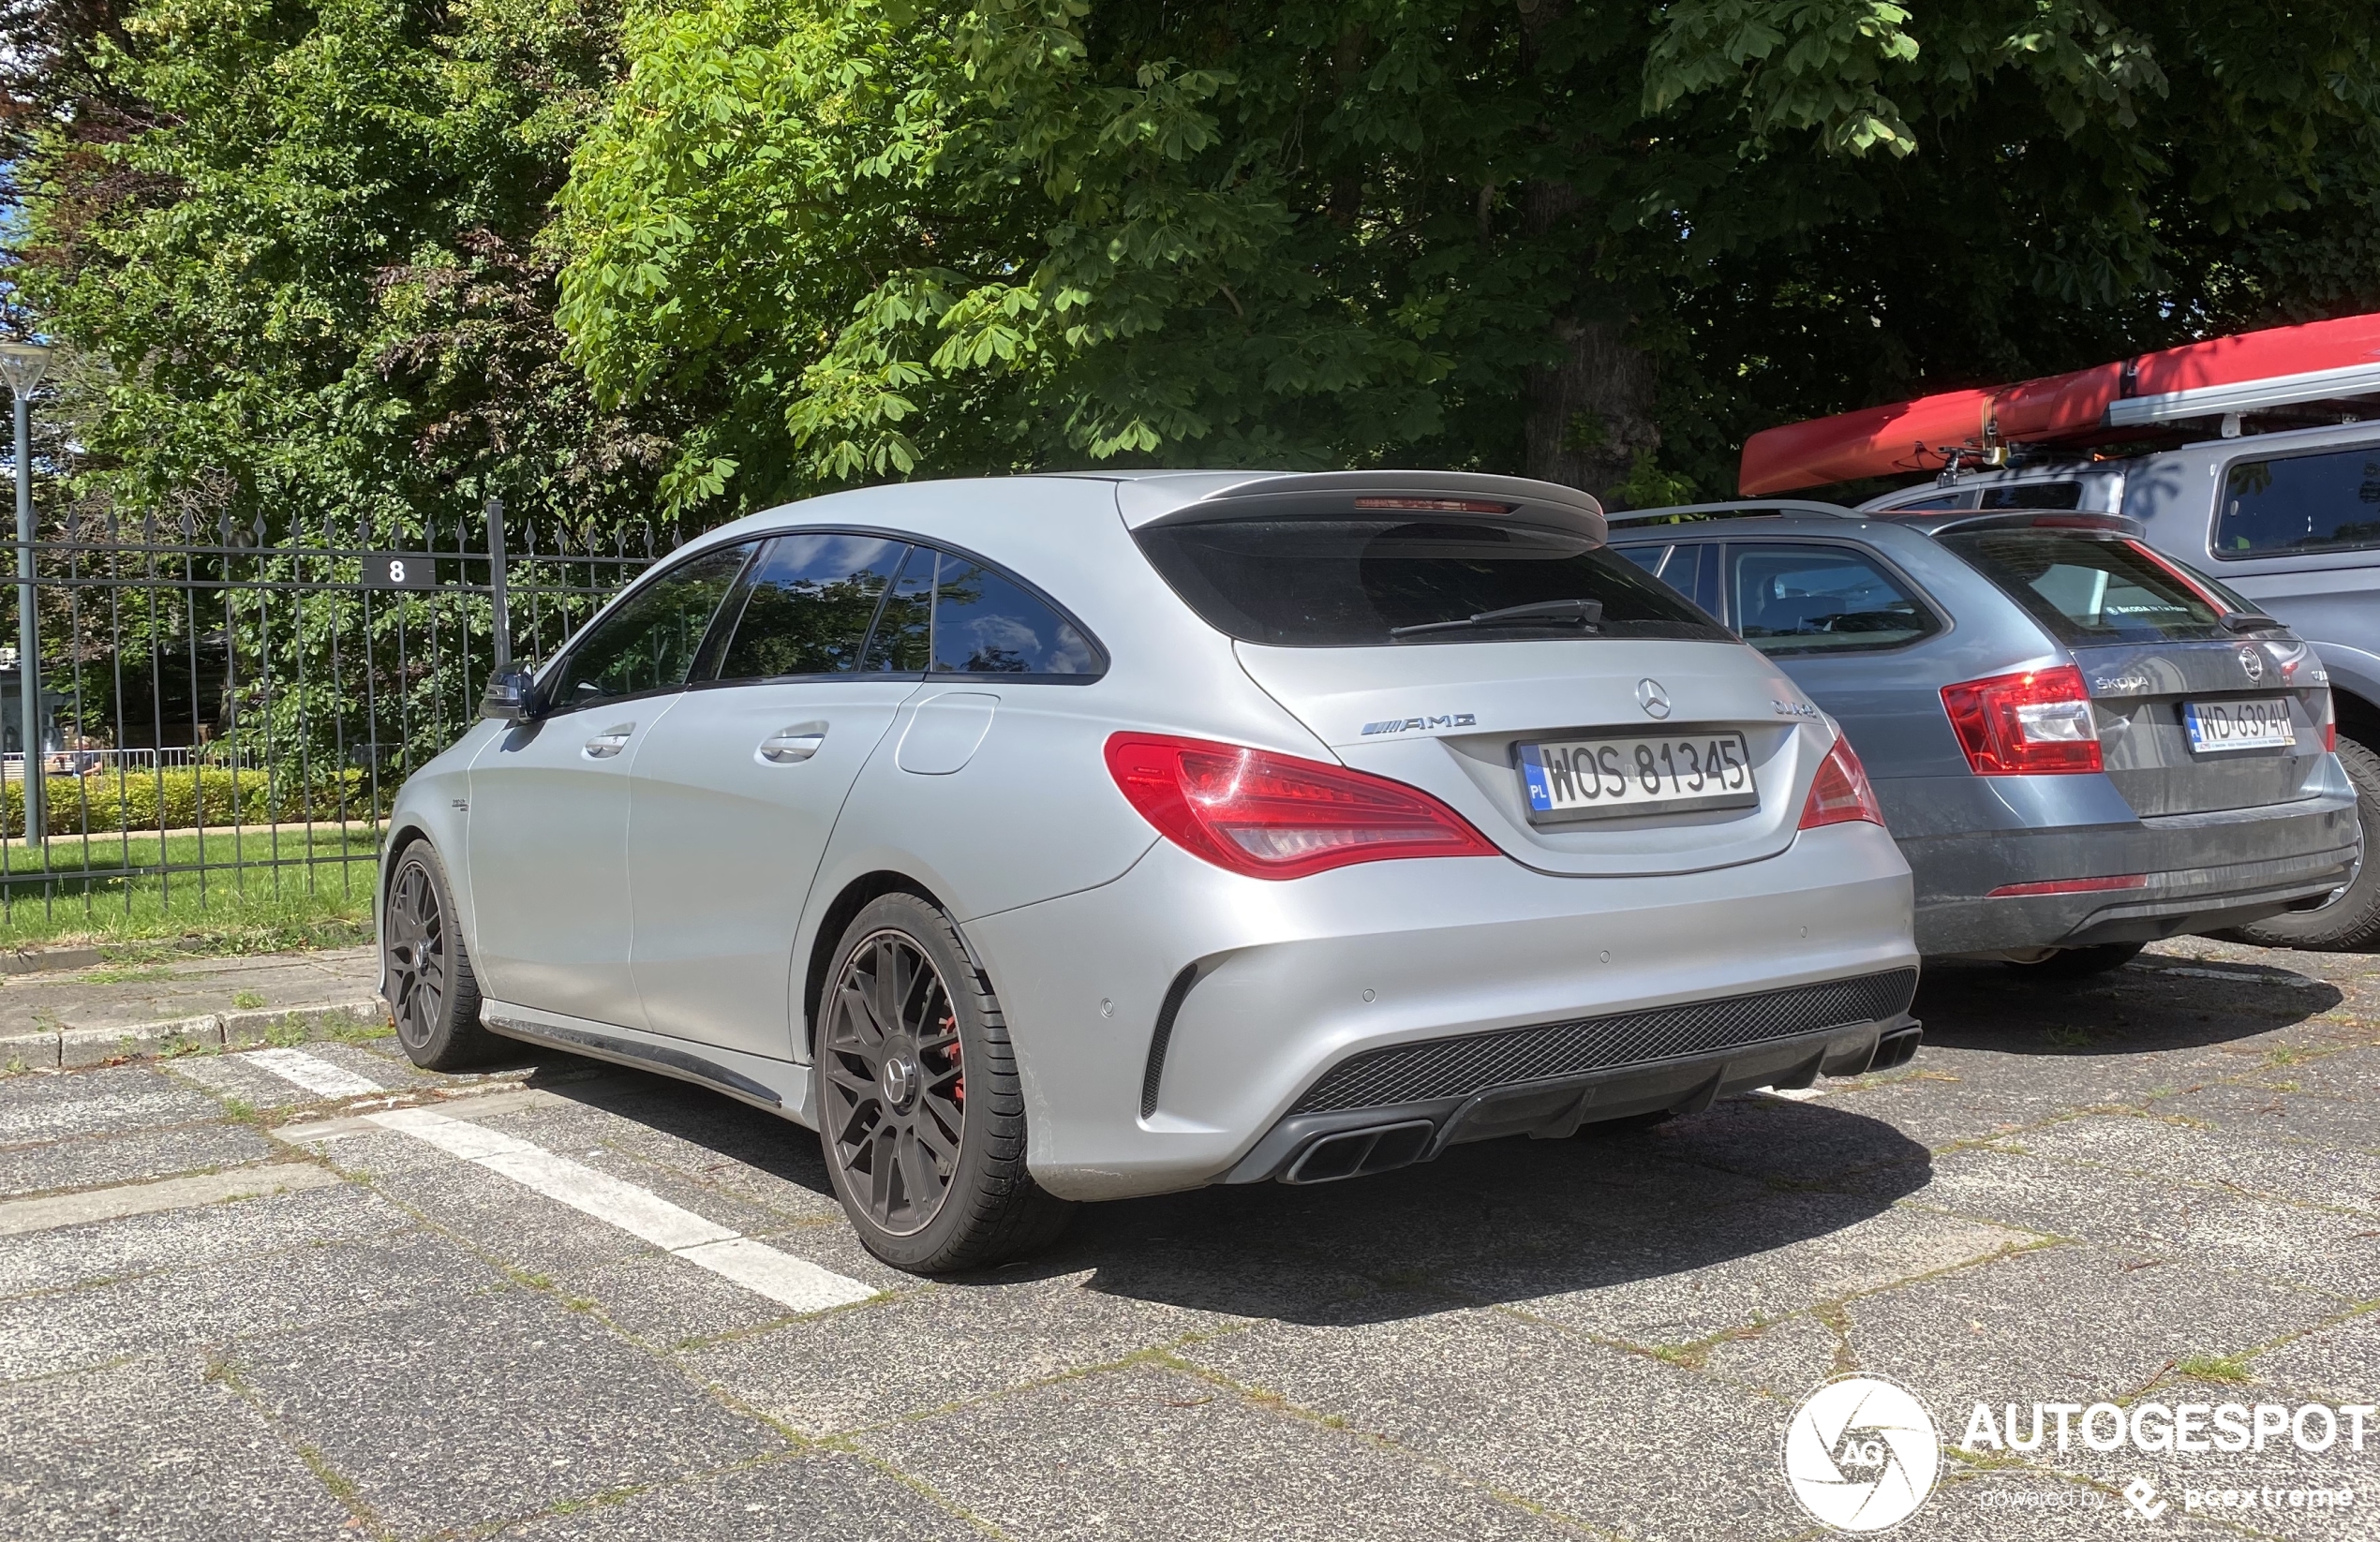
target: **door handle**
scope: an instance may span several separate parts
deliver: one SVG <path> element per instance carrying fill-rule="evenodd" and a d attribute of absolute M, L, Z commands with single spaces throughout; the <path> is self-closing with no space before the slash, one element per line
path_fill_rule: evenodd
<path fill-rule="evenodd" d="M 780 731 L 762 741 L 757 751 L 759 758 L 767 764 L 798 764 L 811 758 L 822 748 L 826 733 L 825 724 L 809 723 L 796 725 Z"/>
<path fill-rule="evenodd" d="M 584 747 L 584 753 L 590 759 L 606 759 L 616 757 L 626 748 L 635 730 L 635 723 L 615 724 L 588 740 Z"/>

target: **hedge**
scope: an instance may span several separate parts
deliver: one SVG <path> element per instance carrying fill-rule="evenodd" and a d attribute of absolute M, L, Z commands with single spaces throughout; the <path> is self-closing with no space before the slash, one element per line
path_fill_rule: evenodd
<path fill-rule="evenodd" d="M 124 831 L 186 830 L 203 823 L 207 826 L 337 820 L 364 821 L 373 818 L 370 785 L 363 770 L 350 769 L 302 787 L 295 778 L 275 778 L 260 771 L 186 768 L 127 773 L 99 772 L 87 777 L 46 776 L 47 830 L 52 836 Z M 22 783 L 9 780 L 0 791 L 0 834 L 21 838 L 24 831 Z"/>

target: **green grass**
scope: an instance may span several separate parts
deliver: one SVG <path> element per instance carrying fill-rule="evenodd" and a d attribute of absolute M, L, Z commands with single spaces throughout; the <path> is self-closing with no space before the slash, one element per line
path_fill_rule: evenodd
<path fill-rule="evenodd" d="M 10 839 L 0 852 L 0 948 L 194 939 L 209 951 L 271 951 L 293 947 L 346 945 L 368 940 L 376 831 L 301 830 L 150 834 L 53 837 L 43 849 Z"/>

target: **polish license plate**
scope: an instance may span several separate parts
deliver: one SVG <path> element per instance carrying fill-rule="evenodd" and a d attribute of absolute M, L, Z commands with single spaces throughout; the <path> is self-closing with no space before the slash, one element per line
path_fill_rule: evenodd
<path fill-rule="evenodd" d="M 2185 702 L 2183 708 L 2184 724 L 2192 749 L 2201 754 L 2292 747 L 2297 743 L 2287 698 L 2262 698 L 2211 702 Z"/>
<path fill-rule="evenodd" d="M 1633 735 L 1525 742 L 1517 747 L 1521 776 L 1533 820 L 1540 823 L 1759 806 L 1745 740 L 1741 733 L 1718 732 L 1649 737 Z"/>

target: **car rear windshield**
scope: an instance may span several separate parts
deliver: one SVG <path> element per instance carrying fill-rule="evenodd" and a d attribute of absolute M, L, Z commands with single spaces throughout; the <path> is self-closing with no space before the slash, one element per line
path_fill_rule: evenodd
<path fill-rule="evenodd" d="M 1424 521 L 1356 515 L 1184 524 L 1145 527 L 1136 534 L 1152 564 L 1201 618 L 1237 640 L 1278 645 L 1321 647 L 1504 641 L 1523 636 L 1730 640 L 1730 634 L 1678 595 L 1620 556 L 1577 535 L 1546 527 L 1438 517 Z M 1578 600 L 1600 602 L 1600 617 L 1592 625 L 1501 622 L 1399 639 L 1396 629 L 1455 621 L 1510 607 Z"/>
<path fill-rule="evenodd" d="M 2069 530 L 2020 528 L 1950 531 L 1938 538 L 2015 599 L 2060 641 L 2070 645 L 2219 638 L 2226 635 L 2215 609 L 2128 539 Z"/>

